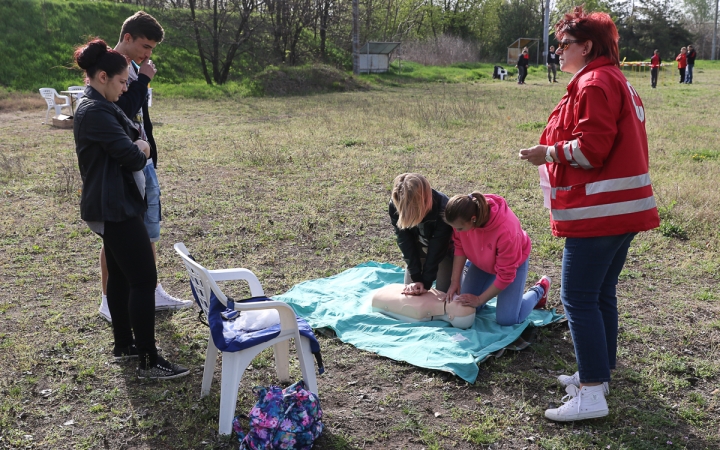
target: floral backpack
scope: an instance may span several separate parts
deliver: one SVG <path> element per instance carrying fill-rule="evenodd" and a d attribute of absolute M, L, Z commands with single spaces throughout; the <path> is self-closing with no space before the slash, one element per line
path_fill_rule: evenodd
<path fill-rule="evenodd" d="M 322 413 L 317 396 L 306 389 L 302 379 L 284 390 L 277 386 L 263 387 L 256 387 L 252 389 L 258 400 L 250 412 L 249 423 L 249 431 L 245 434 L 240 423 L 241 416 L 235 417 L 233 424 L 233 431 L 237 434 L 241 450 L 249 450 L 294 449 L 303 450 L 311 448 L 315 439 L 320 435 L 324 427 L 321 421 Z"/>

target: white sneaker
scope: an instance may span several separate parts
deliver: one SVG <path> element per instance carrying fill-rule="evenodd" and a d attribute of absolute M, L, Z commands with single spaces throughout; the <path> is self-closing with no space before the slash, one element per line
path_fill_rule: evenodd
<path fill-rule="evenodd" d="M 98 311 L 101 316 L 106 320 L 111 323 L 112 323 L 111 315 L 109 309 L 107 299 L 107 295 L 102 293 L 102 297 L 101 304 Z"/>
<path fill-rule="evenodd" d="M 155 311 L 164 310 L 175 310 L 192 307 L 193 302 L 189 300 L 182 300 L 174 297 L 166 293 L 160 284 L 158 284 L 155 291 Z"/>
<path fill-rule="evenodd" d="M 567 386 L 566 390 L 567 394 L 563 399 L 564 404 L 558 408 L 545 410 L 545 417 L 551 420 L 563 422 L 596 418 L 607 416 L 609 412 L 603 391 L 603 385 L 593 386 L 586 386 L 579 390 L 576 386 L 571 384 Z"/>
<path fill-rule="evenodd" d="M 579 389 L 581 383 L 579 377 L 579 372 L 575 372 L 574 374 L 570 376 L 564 375 L 560 375 L 557 379 L 562 386 L 565 387 L 572 385 L 575 386 Z M 603 391 L 605 396 L 609 395 L 609 383 L 604 381 L 602 385 L 603 387 Z"/>

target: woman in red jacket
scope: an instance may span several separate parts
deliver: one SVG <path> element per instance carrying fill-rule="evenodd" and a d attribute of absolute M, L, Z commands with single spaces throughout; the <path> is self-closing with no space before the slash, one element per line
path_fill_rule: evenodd
<path fill-rule="evenodd" d="M 685 83 L 685 72 L 687 65 L 687 56 L 686 58 L 687 51 L 686 47 L 681 47 L 681 53 L 676 57 L 676 61 L 678 61 L 678 68 L 680 76 L 680 83 Z"/>
<path fill-rule="evenodd" d="M 656 49 L 651 59 L 651 87 L 656 88 L 658 78 L 658 74 L 661 63 L 661 59 L 659 54 L 659 50 Z"/>
<path fill-rule="evenodd" d="M 551 227 L 554 235 L 566 238 L 562 266 L 561 300 L 567 315 L 578 364 L 578 373 L 557 379 L 566 387 L 569 400 L 561 407 L 545 410 L 546 418 L 558 421 L 571 421 L 605 416 L 609 413 L 606 401 L 611 370 L 615 368 L 618 327 L 616 287 L 631 242 L 637 233 L 658 227 L 659 219 L 648 171 L 649 162 L 644 107 L 637 93 L 619 69 L 618 31 L 610 16 L 605 13 L 586 13 L 579 7 L 555 25 L 556 37 L 561 40 L 557 50 L 561 70 L 573 74 L 565 95 L 550 116 L 539 145 L 520 151 L 520 157 L 547 171 L 550 184 Z"/>

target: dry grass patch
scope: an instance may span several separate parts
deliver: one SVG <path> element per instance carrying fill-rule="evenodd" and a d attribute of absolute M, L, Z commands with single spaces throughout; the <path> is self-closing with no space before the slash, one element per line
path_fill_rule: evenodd
<path fill-rule="evenodd" d="M 161 99 L 151 109 L 159 145 L 164 222 L 159 252 L 159 277 L 168 293 L 189 297 L 187 278 L 170 245 L 182 240 L 203 264 L 212 268 L 244 266 L 258 274 L 269 294 L 281 293 L 300 281 L 331 275 L 368 260 L 402 263 L 386 214 L 392 178 L 404 170 L 424 173 L 435 187 L 450 195 L 478 190 L 504 195 L 534 241 L 530 271 L 559 280 L 562 240 L 551 237 L 534 167 L 518 161 L 518 149 L 538 142 L 538 122 L 544 122 L 563 93 L 562 85 L 548 85 L 544 76 L 530 74 L 526 87 L 507 82 L 464 84 L 409 84 L 405 87 L 310 96 L 212 101 Z M 699 151 L 718 151 L 714 131 L 718 125 L 713 109 L 720 99 L 720 71 L 705 70 L 691 87 L 667 83 L 652 91 L 647 80 L 630 78 L 647 106 L 652 178 L 665 221 L 683 229 L 684 239 L 656 231 L 641 234 L 634 242 L 619 285 L 621 323 L 619 367 L 614 376 L 609 418 L 573 425 L 555 425 L 542 418 L 543 409 L 563 396 L 554 379 L 560 371 L 576 370 L 568 329 L 560 326 L 539 331 L 535 346 L 484 364 L 477 382 L 471 386 L 447 374 L 420 369 L 363 352 L 324 335 L 320 337 L 328 371 L 319 381 L 327 428 L 316 447 L 322 449 L 359 448 L 462 449 L 491 448 L 713 448 L 720 445 L 716 419 L 720 410 L 718 353 L 720 301 L 715 296 L 720 276 L 718 254 L 718 158 L 692 158 Z M 96 312 L 100 296 L 97 258 L 100 242 L 81 222 L 69 166 L 74 156 L 72 132 L 40 126 L 45 106 L 33 110 L 0 114 L 3 156 L 22 161 L 22 176 L 0 177 L 0 282 L 4 288 L 0 304 L 0 448 L 231 448 L 215 436 L 219 396 L 217 384 L 207 399 L 198 398 L 207 332 L 191 311 L 157 314 L 158 344 L 169 357 L 192 367 L 192 376 L 174 383 L 146 383 L 133 378 L 133 367 L 111 362 L 111 330 Z M 243 381 L 237 411 L 248 411 L 253 402 L 250 385 L 276 383 L 270 354 L 264 354 Z M 550 297 L 550 307 L 561 307 L 556 289 Z"/>
<path fill-rule="evenodd" d="M 42 108 L 46 108 L 46 101 L 37 93 L 33 94 L 24 92 L 20 92 L 8 91 L 0 87 L 0 113 L 4 112 L 23 111 L 34 111 Z"/>

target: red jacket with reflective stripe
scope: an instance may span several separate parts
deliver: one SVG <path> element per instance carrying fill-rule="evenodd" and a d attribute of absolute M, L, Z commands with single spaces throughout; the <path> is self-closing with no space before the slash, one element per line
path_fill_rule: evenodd
<path fill-rule="evenodd" d="M 660 67 L 661 63 L 661 59 L 659 55 L 657 54 L 653 54 L 653 55 L 651 58 L 651 68 L 656 68 Z"/>
<path fill-rule="evenodd" d="M 551 190 L 551 223 L 553 235 L 563 237 L 588 237 L 605 236 L 650 230 L 659 226 L 659 219 L 648 171 L 649 163 L 644 107 L 637 93 L 617 67 L 608 58 L 600 57 L 590 63 L 573 77 L 567 88 L 567 92 L 550 116 L 540 141 L 543 145 L 554 145 L 558 162 L 547 164 Z"/>

